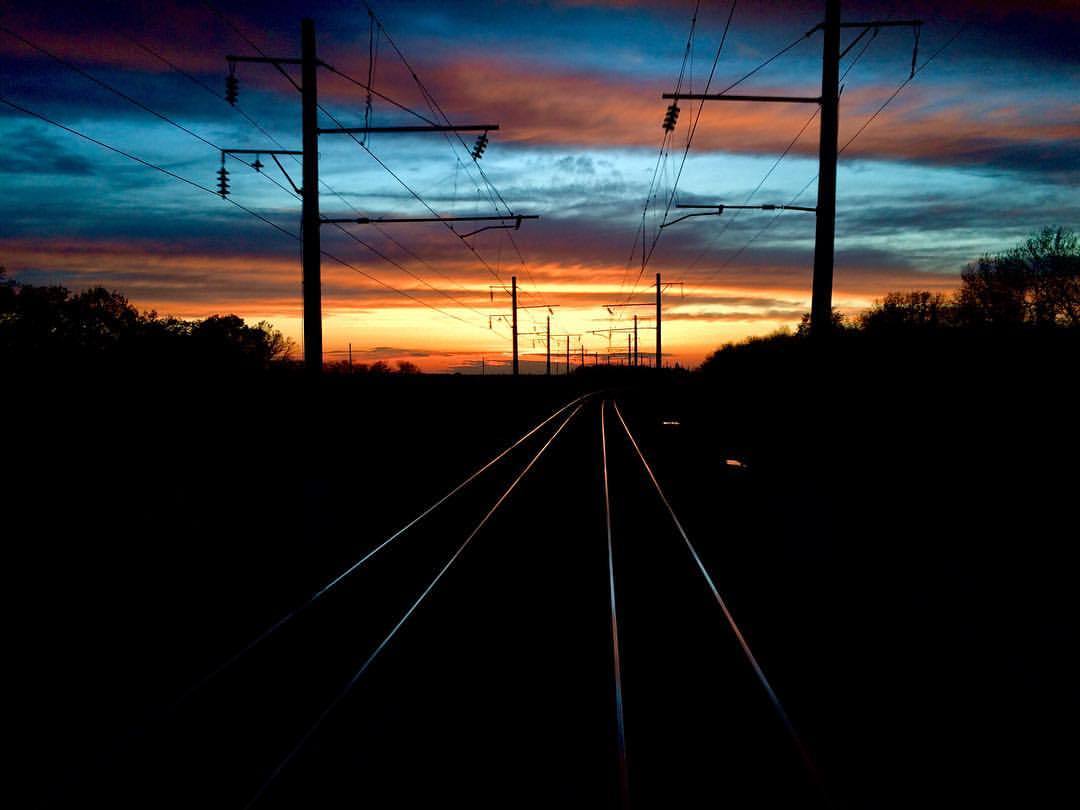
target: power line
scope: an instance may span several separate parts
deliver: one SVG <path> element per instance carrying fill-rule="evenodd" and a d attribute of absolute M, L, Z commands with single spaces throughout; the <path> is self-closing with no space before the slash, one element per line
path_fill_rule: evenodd
<path fill-rule="evenodd" d="M 202 136 L 104 81 L 0 24 L 1 30 L 44 54 L 102 87 L 135 105 L 152 115 L 168 123 L 216 150 L 226 154 L 221 147 Z M 341 228 L 356 241 L 381 258 L 434 290 L 444 295 L 465 308 L 470 308 L 446 293 L 435 288 L 419 276 L 357 237 Z M 431 306 L 415 296 L 393 287 L 331 254 L 326 253 L 328 257 L 381 285 L 415 301 Z M 267 179 L 292 196 L 299 198 L 299 196 L 283 186 L 276 180 L 268 175 L 264 175 Z M 458 316 L 441 310 L 437 310 L 464 323 L 469 323 Z M 230 154 L 229 157 L 245 162 L 238 157 Z"/>
<path fill-rule="evenodd" d="M 417 118 L 427 124 L 435 126 L 435 122 L 418 112 L 376 90 L 369 84 L 356 79 L 343 71 L 333 66 L 323 62 L 322 66 L 330 72 L 350 82 L 363 89 L 368 93 L 381 99 L 391 104 L 401 110 Z"/>
<path fill-rule="evenodd" d="M 680 164 L 675 176 L 671 191 L 667 200 L 661 222 L 666 221 L 670 209 L 677 192 L 678 185 L 698 124 L 701 119 L 704 107 L 704 99 L 699 104 L 697 112 L 690 126 L 687 139 Z M 729 12 L 717 51 L 703 92 L 707 93 L 714 77 L 718 62 L 728 35 L 738 0 L 733 0 Z M 642 265 L 637 278 L 626 300 L 633 296 L 659 240 L 662 232 L 659 228 L 646 254 L 643 245 Z"/>
<path fill-rule="evenodd" d="M 81 132 L 1 96 L 0 102 L 10 107 L 77 136 L 85 140 L 207 193 L 220 198 L 217 191 L 119 148 Z M 397 288 L 390 284 L 325 250 L 321 254 L 379 285 L 445 316 L 480 329 L 486 328 L 439 308 L 408 292 Z M 225 197 L 224 200 L 293 239 L 300 240 L 300 235 L 291 231 L 229 197 Z M 401 267 L 397 262 L 371 246 L 365 245 L 373 253 L 394 266 Z"/>
<path fill-rule="evenodd" d="M 370 3 L 364 0 L 364 4 L 372 20 L 378 25 L 381 35 L 385 37 L 418 87 L 422 96 L 432 112 L 448 124 L 452 123 L 443 109 L 422 81 L 399 47 L 376 14 Z M 488 190 L 488 197 L 498 214 L 499 202 L 511 216 L 515 213 L 480 164 L 478 156 L 472 156 L 468 146 L 458 131 L 454 135 L 471 160 Z M 507 236 L 542 304 L 546 303 L 518 246 L 511 233 L 507 231 Z M 451 153 L 457 158 L 449 133 L 442 133 L 451 148 Z M 469 163 L 461 163 L 469 177 L 474 182 Z"/>
<path fill-rule="evenodd" d="M 646 219 L 650 201 L 653 197 L 653 192 L 658 174 L 667 149 L 669 140 L 673 138 L 674 129 L 669 130 L 665 127 L 664 132 L 642 211 L 641 226 L 635 233 L 634 243 L 620 282 L 620 296 L 625 286 L 626 276 L 635 254 L 639 236 L 640 236 L 644 255 L 644 239 Z M 675 94 L 680 92 L 686 69 L 692 50 L 692 45 L 701 3 L 697 0 L 694 7 L 686 45 L 684 49 L 682 64 L 675 85 Z"/>
<path fill-rule="evenodd" d="M 13 109 L 33 117 L 108 150 L 214 196 L 221 198 L 217 191 L 180 175 L 170 170 L 139 157 L 131 153 L 104 142 L 10 100 L 0 95 L 0 102 Z M 255 211 L 227 197 L 222 199 L 269 225 L 282 233 L 295 239 L 299 239 L 298 235 Z"/>
<path fill-rule="evenodd" d="M 441 218 L 440 214 L 417 192 L 395 172 L 365 144 L 352 133 L 347 133 L 357 145 L 376 161 L 379 165 L 415 199 L 436 218 Z M 504 283 L 498 273 L 476 250 L 462 235 L 458 234 L 451 223 L 444 222 L 443 225 L 461 241 L 466 247 L 500 283 Z M 341 122 L 320 103 L 319 110 L 329 117 L 339 128 L 343 128 Z"/>
<path fill-rule="evenodd" d="M 744 204 L 748 204 L 756 195 L 790 152 L 815 119 L 820 113 L 820 108 L 815 108 L 799 130 L 770 167 L 755 187 L 744 200 Z M 878 34 L 875 32 L 849 64 L 840 78 L 841 83 L 847 77 L 866 52 Z M 737 209 L 730 219 L 726 221 L 720 231 L 708 239 L 709 244 L 719 241 L 732 226 L 743 209 Z M 694 268 L 710 247 L 706 244 L 685 269 L 689 270 Z M 805 191 L 806 187 L 792 200 L 793 204 Z M 739 254 L 749 246 L 749 242 L 740 249 Z M 756 71 L 752 71 L 742 78 L 746 79 Z M 751 242 L 761 235 L 760 232 L 752 238 Z M 733 88 L 739 81 L 728 87 Z M 729 261 L 715 272 L 730 263 Z M 796 44 L 803 39 L 796 40 Z"/>
<path fill-rule="evenodd" d="M 274 136 L 254 118 L 237 104 L 227 102 L 222 95 L 200 79 L 177 65 L 160 52 L 128 34 L 124 33 L 123 36 L 138 47 L 165 64 L 170 68 L 234 110 L 246 120 L 275 146 L 280 149 L 285 150 L 284 144 Z M 321 177 L 320 184 L 329 192 L 343 202 L 347 207 L 352 207 L 346 198 Z M 277 183 L 281 188 L 300 200 L 299 195 Z M 288 155 L 297 165 L 301 165 L 301 161 L 294 155 Z M 270 178 L 272 182 L 277 182 Z"/>
<path fill-rule="evenodd" d="M 965 21 L 947 41 L 919 65 L 915 69 L 859 128 L 837 152 L 842 154 L 862 133 L 914 79 L 923 70 L 958 38 L 970 23 Z M 746 249 L 775 224 L 785 211 L 782 207 L 768 222 L 734 253 L 720 265 L 705 276 L 706 279 L 712 277 L 735 261 Z M 798 200 L 819 177 L 815 173 L 786 205 L 794 205 Z M 844 76 L 848 74 L 871 43 L 868 41 L 846 70 Z M 704 253 L 704 249 L 691 264 L 691 268 Z M 785 154 L 794 145 L 794 141 L 785 149 Z"/>
<path fill-rule="evenodd" d="M 457 303 L 483 316 L 483 314 L 446 293 L 435 288 L 417 274 L 392 259 L 366 242 L 337 224 L 339 229 L 383 259 L 437 292 L 446 296 Z M 437 212 L 414 190 L 369 149 L 365 143 L 361 141 L 352 133 L 348 133 L 351 138 L 374 159 L 412 195 L 435 216 L 439 216 Z M 219 10 L 210 3 L 204 1 L 204 5 L 208 7 L 242 38 L 251 47 L 262 56 L 266 57 L 265 53 L 250 37 L 245 34 L 227 17 Z M 487 269 L 502 283 L 501 278 L 472 246 L 447 223 L 447 226 Z M 370 86 L 366 85 L 341 71 L 321 62 L 324 67 L 358 85 L 370 90 Z M 414 115 L 418 114 L 392 99 L 376 91 L 372 91 L 389 102 Z M 341 122 L 322 105 L 318 105 L 319 110 L 337 124 L 338 128 L 342 126 Z M 348 207 L 361 213 L 339 193 L 335 191 L 327 184 L 323 183 Z M 364 272 L 335 257 L 331 257 L 353 270 L 362 274 Z M 291 78 L 280 66 L 275 64 L 283 75 L 296 87 L 295 83 Z M 397 240 L 392 240 L 398 246 L 404 248 Z M 459 320 L 463 320 L 449 313 L 444 313 Z M 394 290 L 400 294 L 405 294 L 398 290 Z M 430 120 L 420 116 L 425 121 Z M 413 256 L 417 254 L 410 252 Z"/>
<path fill-rule="evenodd" d="M 848 148 L 851 144 L 891 103 L 921 71 L 933 61 L 960 36 L 970 23 L 965 22 L 948 40 L 920 65 L 914 69 L 909 77 L 902 82 L 896 89 L 864 123 L 859 128 L 856 132 L 840 149 L 841 153 Z"/>
<path fill-rule="evenodd" d="M 380 257 L 426 286 L 457 304 L 483 317 L 483 313 L 468 305 L 446 292 L 435 287 L 416 273 L 403 266 L 337 223 L 336 227 L 352 239 Z M 365 84 L 328 64 L 321 62 L 322 66 L 332 72 L 365 89 L 370 93 L 417 117 L 426 122 L 431 123 L 430 120 L 386 95 L 374 90 L 369 84 Z M 258 53 L 265 56 L 265 52 L 249 37 L 219 11 L 211 6 L 212 10 L 252 47 Z M 432 266 L 424 261 L 414 252 L 408 249 L 397 240 L 385 233 L 381 228 L 377 230 L 401 249 L 429 267 Z M 336 191 L 327 183 L 320 178 L 320 182 L 348 207 L 362 215 L 360 211 L 347 200 L 341 193 Z M 340 127 L 341 122 L 320 105 L 320 110 L 329 117 Z M 350 134 L 354 141 L 375 157 L 363 142 L 359 141 L 355 136 Z M 415 196 L 423 202 L 421 198 L 398 178 L 397 179 Z M 427 206 L 436 216 L 437 214 L 434 210 Z M 389 171 L 388 167 L 382 165 Z M 443 275 L 440 271 L 439 275 Z"/>
<path fill-rule="evenodd" d="M 326 719 L 348 694 L 402 627 L 422 603 L 491 517 L 513 491 L 568 423 L 582 409 L 580 404 L 561 424 L 489 510 L 384 638 L 375 648 L 343 688 L 303 734 L 295 745 L 270 773 L 247 804 L 245 810 L 254 806 L 320 727 Z"/>
<path fill-rule="evenodd" d="M 426 286 L 433 291 L 445 297 L 454 303 L 483 317 L 484 314 L 449 293 L 434 286 L 422 277 L 390 257 L 384 254 L 369 243 L 357 236 L 351 231 L 339 224 L 334 222 L 335 227 L 351 239 Z M 404 247 L 395 240 L 393 240 L 400 247 Z"/>
<path fill-rule="evenodd" d="M 220 146 L 168 116 L 161 113 L 109 83 L 97 77 L 70 61 L 35 43 L 24 36 L 1 24 L 0 30 L 90 81 L 159 119 L 169 124 L 217 151 L 226 154 Z M 283 191 L 296 198 L 296 194 L 269 175 L 262 175 Z M 249 165 L 236 155 L 228 154 L 229 157 L 242 163 Z"/>

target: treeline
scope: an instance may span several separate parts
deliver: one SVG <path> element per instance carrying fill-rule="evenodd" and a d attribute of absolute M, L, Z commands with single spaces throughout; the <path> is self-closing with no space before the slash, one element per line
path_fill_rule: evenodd
<path fill-rule="evenodd" d="M 265 321 L 250 327 L 237 315 L 215 315 L 199 321 L 159 316 L 155 311 L 141 312 L 119 293 L 96 287 L 77 294 L 60 285 L 31 285 L 8 279 L 0 267 L 0 361 L 4 366 L 41 368 L 117 366 L 151 368 L 196 367 L 206 369 L 260 369 L 291 358 L 295 345 Z"/>
<path fill-rule="evenodd" d="M 984 255 L 962 270 L 960 290 L 950 295 L 926 291 L 890 292 L 865 312 L 850 318 L 836 311 L 833 317 L 834 346 L 853 348 L 860 344 L 911 346 L 927 343 L 1013 343 L 1047 340 L 1073 342 L 1080 334 L 1080 238 L 1074 231 L 1060 227 L 1047 227 L 1005 252 Z M 725 346 L 705 360 L 703 371 L 717 366 L 724 355 L 796 346 L 808 342 L 809 318 L 807 313 L 795 333 L 783 332 Z"/>
<path fill-rule="evenodd" d="M 350 364 L 347 360 L 329 364 L 325 367 L 327 372 L 341 374 L 352 374 L 382 376 L 391 374 L 412 375 L 421 374 L 422 370 L 415 364 L 409 361 L 402 360 L 396 361 L 393 367 L 384 360 L 378 360 L 372 363 L 356 363 Z"/>

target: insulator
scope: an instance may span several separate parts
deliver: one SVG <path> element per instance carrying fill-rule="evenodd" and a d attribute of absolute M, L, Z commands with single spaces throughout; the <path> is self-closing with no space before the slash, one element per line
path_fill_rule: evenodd
<path fill-rule="evenodd" d="M 228 171 L 223 167 L 217 171 L 218 181 L 218 193 L 223 198 L 227 197 L 229 193 L 229 186 Z"/>
<path fill-rule="evenodd" d="M 257 172 L 261 172 L 264 165 L 260 160 L 259 156 L 257 154 L 255 161 L 250 166 Z"/>
<path fill-rule="evenodd" d="M 471 155 L 474 160 L 477 160 L 481 158 L 488 144 L 488 135 L 486 131 L 478 137 Z"/>
<path fill-rule="evenodd" d="M 238 98 L 238 78 L 234 75 L 231 74 L 225 77 L 225 84 L 226 88 L 225 95 L 225 100 L 232 105 L 236 105 Z"/>
<path fill-rule="evenodd" d="M 677 120 L 679 115 L 680 109 L 674 102 L 668 108 L 663 123 L 663 129 L 667 131 L 673 131 L 675 128 Z"/>

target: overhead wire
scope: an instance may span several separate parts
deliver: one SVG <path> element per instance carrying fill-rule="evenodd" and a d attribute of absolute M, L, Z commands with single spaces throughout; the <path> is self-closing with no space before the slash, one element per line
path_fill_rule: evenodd
<path fill-rule="evenodd" d="M 170 117 L 158 111 L 141 101 L 57 54 L 0 23 L 0 30 L 34 50 L 38 51 L 61 65 L 155 117 L 176 128 L 222 154 L 226 154 L 222 147 Z M 294 192 L 269 175 L 259 172 L 268 180 L 290 196 L 297 197 Z M 246 166 L 251 165 L 236 155 L 228 154 L 229 157 L 242 163 Z"/>
<path fill-rule="evenodd" d="M 483 317 L 485 314 L 465 303 L 456 297 L 434 286 L 421 276 L 388 256 L 366 241 L 344 228 L 339 224 L 335 223 L 336 227 L 343 232 L 353 240 L 393 266 L 454 303 Z M 321 62 L 323 67 L 367 89 L 370 93 L 383 99 L 403 110 L 419 117 L 424 120 L 428 120 L 397 101 L 350 77 L 325 62 Z M 250 37 L 245 34 L 225 15 L 210 3 L 204 3 L 245 41 L 251 47 L 262 56 L 266 57 L 265 52 Z M 320 178 L 320 183 L 349 208 L 357 212 L 358 216 L 363 216 L 341 193 L 337 191 L 325 181 Z M 398 247 L 419 260 L 416 253 L 406 248 L 397 240 L 377 227 L 381 233 Z M 357 272 L 363 273 L 353 266 L 331 255 L 332 259 Z M 320 105 L 321 110 L 341 126 L 341 124 Z M 464 320 L 450 313 L 443 313 L 464 322 Z M 425 266 L 432 267 L 426 261 Z M 299 162 L 293 155 L 294 161 Z"/>
<path fill-rule="evenodd" d="M 377 23 L 379 32 L 384 36 L 414 81 L 433 114 L 439 117 L 448 125 L 452 125 L 451 120 L 421 79 L 402 51 L 376 14 L 368 0 L 364 0 L 364 4 L 371 18 Z M 514 217 L 514 211 L 480 165 L 478 157 L 473 157 L 467 144 L 459 132 L 454 131 L 453 135 L 471 159 L 488 191 L 489 200 L 493 205 L 497 215 L 500 202 L 509 216 Z M 524 270 L 542 305 L 547 306 L 547 301 L 539 290 L 531 271 L 511 231 L 505 231 L 506 235 L 519 259 L 520 263 Z M 451 148 L 451 153 L 457 158 L 450 133 L 444 132 L 443 136 Z M 473 180 L 469 163 L 462 163 L 468 176 Z"/>
<path fill-rule="evenodd" d="M 969 23 L 965 21 L 949 39 L 913 70 L 874 112 L 838 150 L 838 155 L 843 153 L 921 72 L 944 51 L 954 43 L 967 27 Z M 781 208 L 770 218 L 763 227 L 753 234 L 748 241 L 716 268 L 708 273 L 704 278 L 710 278 L 737 260 L 745 250 L 773 226 L 784 213 L 785 209 Z M 785 204 L 789 206 L 794 205 L 818 178 L 817 173 Z M 869 40 L 850 65 L 841 78 L 846 77 L 873 40 Z M 691 266 L 695 264 L 702 254 L 698 254 Z M 785 152 L 794 145 L 794 140 Z"/>
<path fill-rule="evenodd" d="M 801 127 L 763 176 L 752 191 L 747 195 L 742 204 L 748 205 L 787 156 L 820 113 L 820 107 L 815 107 Z M 708 250 L 711 244 L 719 241 L 738 219 L 744 209 L 736 209 L 720 230 L 715 235 L 708 238 L 707 243 L 689 263 L 686 270 L 693 269 Z M 839 80 L 843 82 L 865 54 L 878 34 L 874 33 L 848 65 Z M 734 256 L 717 270 L 722 269 L 738 256 Z M 793 204 L 805 190 L 804 188 L 789 204 Z M 748 243 L 739 251 L 739 255 L 750 244 Z M 756 71 L 751 71 L 744 78 L 751 76 Z M 756 235 L 751 241 L 756 240 Z"/>
<path fill-rule="evenodd" d="M 95 138 L 4 97 L 0 95 L 0 102 L 18 111 L 36 118 L 140 164 L 221 199 L 245 212 L 293 239 L 300 240 L 300 235 L 274 222 L 262 214 L 228 197 L 222 198 L 217 191 L 127 151 Z M 488 328 L 441 309 L 406 291 L 397 288 L 374 275 L 323 249 L 322 255 L 385 288 L 445 316 L 480 329 Z M 376 255 L 395 266 L 401 266 L 381 251 L 373 250 Z"/>
<path fill-rule="evenodd" d="M 643 253 L 646 220 L 650 202 L 654 197 L 654 190 L 656 182 L 669 140 L 673 137 L 673 131 L 665 128 L 645 199 L 641 219 L 641 226 L 635 232 L 635 237 L 631 252 L 626 264 L 620 286 L 620 296 L 625 285 L 626 276 L 633 261 L 639 239 L 641 240 Z M 674 94 L 680 93 L 690 57 L 692 52 L 693 40 L 700 10 L 701 0 L 696 0 L 686 44 L 684 49 L 682 63 L 675 85 Z"/>
<path fill-rule="evenodd" d="M 691 122 L 681 160 L 673 181 L 671 191 L 666 202 L 662 221 L 666 221 L 669 211 L 677 193 L 678 184 L 681 178 L 697 127 L 702 117 L 705 102 L 704 98 L 699 102 L 697 111 Z M 708 78 L 704 87 L 703 94 L 707 94 L 713 80 L 733 19 L 734 13 L 737 7 L 737 0 L 732 0 L 727 18 Z M 661 231 L 658 229 L 647 254 L 643 254 L 642 269 L 639 274 L 638 281 L 643 274 L 659 240 Z"/>

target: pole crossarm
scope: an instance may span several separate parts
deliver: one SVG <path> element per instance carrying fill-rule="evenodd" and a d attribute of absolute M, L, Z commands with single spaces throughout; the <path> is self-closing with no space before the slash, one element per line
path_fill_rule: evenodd
<path fill-rule="evenodd" d="M 839 28 L 878 28 L 901 27 L 918 27 L 923 25 L 924 21 L 920 19 L 910 19 L 908 20 L 886 21 L 881 20 L 862 22 L 841 22 Z"/>
<path fill-rule="evenodd" d="M 841 29 L 848 28 L 881 28 L 904 27 L 921 27 L 925 22 L 920 19 L 911 19 L 907 20 L 884 20 L 861 22 L 840 22 L 837 27 Z M 823 22 L 816 25 L 807 32 L 806 36 L 809 36 L 817 32 L 825 29 L 827 23 Z"/>
<path fill-rule="evenodd" d="M 652 307 L 655 305 L 651 303 L 626 303 L 606 305 L 600 305 L 606 309 L 610 309 L 618 307 Z"/>
<path fill-rule="evenodd" d="M 354 134 L 377 133 L 418 133 L 441 132 L 470 132 L 477 131 L 486 132 L 499 130 L 499 124 L 471 124 L 467 125 L 418 125 L 384 126 L 341 127 L 329 128 L 319 128 L 319 134 Z"/>
<path fill-rule="evenodd" d="M 674 207 L 681 209 L 707 209 L 697 213 L 687 214 L 670 221 L 663 223 L 658 227 L 663 229 L 693 217 L 710 216 L 717 216 L 722 215 L 725 209 L 776 211 L 790 210 L 816 213 L 816 207 L 779 204 L 742 205 L 719 204 L 713 205 L 689 204 L 678 204 Z"/>
<path fill-rule="evenodd" d="M 273 149 L 239 149 L 225 148 L 220 151 L 225 154 L 253 154 L 260 155 L 264 154 L 271 155 L 302 155 L 303 151 L 297 150 Z"/>
<path fill-rule="evenodd" d="M 301 58 L 282 57 L 252 56 L 226 55 L 226 60 L 231 63 L 241 62 L 279 65 L 283 64 L 296 65 L 301 65 L 305 61 Z M 316 60 L 319 65 L 323 64 Z"/>
<path fill-rule="evenodd" d="M 719 209 L 721 212 L 726 209 L 759 210 L 764 210 L 768 211 L 777 210 L 794 210 L 810 212 L 815 212 L 816 208 L 812 207 L 781 204 L 762 204 L 754 205 L 732 204 L 678 204 L 674 207 L 682 209 Z"/>
<path fill-rule="evenodd" d="M 561 305 L 555 304 L 550 305 L 540 304 L 542 305 L 519 306 L 518 310 L 535 309 L 549 309 L 557 308 Z"/>
<path fill-rule="evenodd" d="M 821 104 L 821 96 L 814 97 L 794 96 L 758 95 L 724 94 L 664 93 L 661 98 L 668 100 L 732 101 L 747 102 L 765 102 Z"/>
<path fill-rule="evenodd" d="M 541 217 L 536 215 L 489 216 L 410 217 L 388 218 L 355 217 L 345 218 L 324 218 L 320 221 L 324 224 L 373 224 L 377 225 L 403 223 L 446 222 L 502 221 L 514 220 L 519 223 L 524 220 L 535 220 Z"/>

